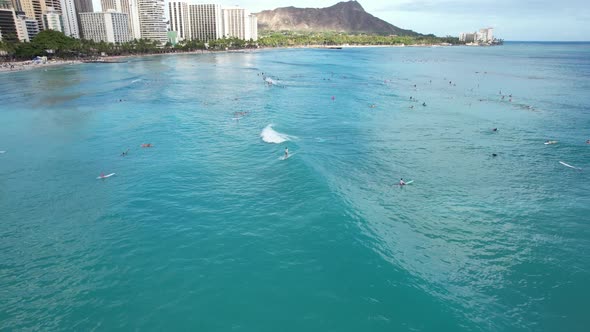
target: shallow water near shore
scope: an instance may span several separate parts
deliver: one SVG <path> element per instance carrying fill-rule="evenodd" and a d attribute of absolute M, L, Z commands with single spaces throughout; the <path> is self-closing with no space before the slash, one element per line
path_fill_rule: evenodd
<path fill-rule="evenodd" d="M 500 47 L 305 49 L 145 57 L 118 64 L 85 64 L 1 75 L 0 161 L 0 330 L 21 330 L 382 331 L 584 331 L 590 324 L 586 303 L 590 292 L 590 176 L 590 69 L 590 44 L 509 43 Z M 394 186 L 402 178 L 415 181 L 406 187 Z M 116 175 L 104 180 L 95 179 L 102 173 Z M 292 156 L 281 160 L 287 146 Z M 559 160 L 583 170 L 566 168 Z"/>

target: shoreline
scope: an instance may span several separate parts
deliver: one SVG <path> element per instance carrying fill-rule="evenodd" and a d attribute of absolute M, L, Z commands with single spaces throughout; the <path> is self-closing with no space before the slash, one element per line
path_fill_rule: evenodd
<path fill-rule="evenodd" d="M 123 59 L 128 59 L 157 56 L 180 55 L 202 54 L 223 53 L 234 53 L 263 51 L 270 50 L 293 49 L 319 49 L 334 50 L 350 48 L 394 48 L 417 47 L 446 47 L 455 45 L 438 44 L 426 45 L 427 44 L 397 45 L 352 45 L 345 44 L 341 45 L 304 45 L 273 47 L 265 47 L 230 50 L 202 50 L 156 53 L 120 55 L 114 55 L 82 60 L 58 60 L 56 59 L 50 60 L 45 63 L 35 63 L 31 60 L 4 62 L 0 64 L 0 73 L 6 73 L 26 71 L 68 65 L 81 64 L 94 60 L 99 63 L 104 61 L 106 63 Z"/>
<path fill-rule="evenodd" d="M 0 65 L 0 73 L 7 73 L 27 71 L 32 70 L 46 68 L 68 65 L 80 64 L 84 62 L 81 60 L 50 60 L 45 63 L 35 63 L 31 60 L 26 60 L 24 61 L 19 61 L 5 62 Z"/>

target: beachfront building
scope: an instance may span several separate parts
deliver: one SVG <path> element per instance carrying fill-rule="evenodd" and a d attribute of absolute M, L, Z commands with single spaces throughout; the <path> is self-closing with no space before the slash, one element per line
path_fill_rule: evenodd
<path fill-rule="evenodd" d="M 221 6 L 217 4 L 189 4 L 189 25 L 190 39 L 195 40 L 208 41 L 222 38 L 224 34 L 223 31 L 223 22 Z"/>
<path fill-rule="evenodd" d="M 74 0 L 75 6 L 77 13 L 94 12 L 92 0 Z"/>
<path fill-rule="evenodd" d="M 139 22 L 140 32 L 141 38 L 158 42 L 162 45 L 166 44 L 168 40 L 167 35 L 167 30 L 164 13 L 165 6 L 164 4 L 164 0 L 138 0 Z"/>
<path fill-rule="evenodd" d="M 61 0 L 62 16 L 64 28 L 64 34 L 68 36 L 76 38 L 80 38 L 79 26 L 78 17 L 78 13 L 77 13 L 74 0 Z"/>
<path fill-rule="evenodd" d="M 40 32 L 39 28 L 38 23 L 35 19 L 24 16 L 23 19 L 25 23 L 28 37 L 29 42 L 30 41 Z"/>
<path fill-rule="evenodd" d="M 493 28 L 483 28 L 478 31 L 471 33 L 461 33 L 459 36 L 459 41 L 467 43 L 479 43 L 490 44 L 495 42 L 495 39 L 493 35 Z"/>
<path fill-rule="evenodd" d="M 92 0 L 74 0 L 74 3 L 75 13 L 77 21 L 79 34 L 79 38 L 82 38 L 81 25 L 79 18 L 79 14 L 81 13 L 90 12 L 94 12 Z"/>
<path fill-rule="evenodd" d="M 62 9 L 61 0 L 41 0 L 42 4 L 43 2 L 46 9 L 47 10 L 50 8 L 60 13 L 62 12 Z"/>
<path fill-rule="evenodd" d="M 61 13 L 57 11 L 51 7 L 47 7 L 47 9 L 43 15 L 43 28 L 46 30 L 51 30 L 58 31 L 63 33 L 64 31 L 63 19 Z"/>
<path fill-rule="evenodd" d="M 11 4 L 13 9 L 18 13 L 23 11 L 20 1 L 21 0 L 9 0 L 11 1 L 4 0 L 0 0 L 0 7 L 6 7 L 6 5 L 2 5 L 3 2 L 7 4 L 9 3 Z"/>
<path fill-rule="evenodd" d="M 37 21 L 37 25 L 39 30 L 43 30 L 44 25 L 43 22 L 43 13 L 47 10 L 46 5 L 44 0 L 19 0 L 23 11 L 24 11 L 26 17 L 33 18 Z"/>
<path fill-rule="evenodd" d="M 101 0 L 102 10 L 103 12 L 107 12 L 111 10 L 127 14 L 128 20 L 129 32 L 133 39 L 138 39 L 142 38 L 141 33 L 139 15 L 139 7 L 138 0 Z"/>
<path fill-rule="evenodd" d="M 12 42 L 16 42 L 19 41 L 19 37 L 17 25 L 17 20 L 15 12 L 10 3 L 6 4 L 0 3 L 0 40 Z"/>
<path fill-rule="evenodd" d="M 475 33 L 461 33 L 459 37 L 459 39 L 461 42 L 470 43 L 474 42 L 476 37 L 475 38 Z"/>
<path fill-rule="evenodd" d="M 190 39 L 189 9 L 187 2 L 178 2 L 172 1 L 168 3 L 168 7 L 170 22 L 170 30 L 176 33 L 176 41 L 180 41 L 186 39 Z"/>
<path fill-rule="evenodd" d="M 128 26 L 129 22 L 127 14 L 111 10 L 107 12 L 97 12 L 81 13 L 79 15 L 82 28 L 82 34 L 87 39 L 99 42 L 121 43 L 128 42 L 132 39 Z"/>
<path fill-rule="evenodd" d="M 222 9 L 223 21 L 223 35 L 226 37 L 231 37 L 246 40 L 254 39 L 255 41 L 254 34 L 257 40 L 257 27 L 254 27 L 254 32 L 252 22 L 257 22 L 256 16 L 251 14 L 250 12 L 245 9 L 237 7 L 226 7 Z"/>
<path fill-rule="evenodd" d="M 482 30 L 481 28 L 477 34 L 477 36 L 476 40 L 480 42 L 485 42 L 483 43 L 491 42 L 494 40 L 493 35 L 493 28 L 483 28 Z"/>
<path fill-rule="evenodd" d="M 26 17 L 25 18 L 24 12 L 20 11 L 21 12 L 15 12 L 15 22 L 17 33 L 18 39 L 22 42 L 29 42 L 30 40 L 29 35 L 27 30 Z"/>

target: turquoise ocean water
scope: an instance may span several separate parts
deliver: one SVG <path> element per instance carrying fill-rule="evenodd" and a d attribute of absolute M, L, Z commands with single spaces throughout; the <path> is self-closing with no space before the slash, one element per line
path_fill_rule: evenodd
<path fill-rule="evenodd" d="M 144 57 L 120 64 L 87 64 L 0 75 L 0 192 L 0 330 L 333 331 L 586 331 L 590 323 L 590 192 L 590 86 L 590 44 L 511 43 L 493 48 L 374 48 L 331 50 L 307 49 Z M 416 181 L 407 187 L 392 186 L 402 178 Z M 95 179 L 101 172 L 117 174 L 106 180 Z M 287 146 L 292 158 L 279 160 Z M 277 84 L 270 86 L 263 81 L 262 73 Z M 559 160 L 584 170 L 565 167 Z"/>

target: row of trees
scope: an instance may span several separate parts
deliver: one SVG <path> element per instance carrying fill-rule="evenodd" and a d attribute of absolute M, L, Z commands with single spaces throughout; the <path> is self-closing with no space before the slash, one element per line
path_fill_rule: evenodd
<path fill-rule="evenodd" d="M 93 58 L 102 54 L 117 55 L 151 54 L 201 50 L 223 50 L 258 47 L 254 41 L 246 41 L 235 38 L 226 38 L 205 42 L 196 40 L 184 41 L 175 45 L 168 43 L 162 47 L 158 42 L 145 39 L 141 39 L 123 43 L 96 42 L 91 40 L 79 39 L 69 37 L 60 32 L 51 30 L 45 30 L 36 35 L 31 42 L 7 41 L 0 41 L 0 50 L 4 51 L 6 58 L 22 60 L 30 59 L 36 56 L 47 56 L 68 59 Z"/>
<path fill-rule="evenodd" d="M 8 58 L 22 60 L 44 55 L 67 59 L 93 58 L 102 54 L 115 55 L 126 55 L 182 52 L 200 50 L 222 50 L 264 47 L 281 47 L 319 45 L 399 45 L 403 44 L 408 45 L 418 44 L 429 45 L 444 43 L 455 44 L 460 44 L 458 38 L 450 37 L 439 38 L 433 35 L 412 37 L 408 36 L 382 36 L 378 35 L 331 33 L 330 32 L 318 33 L 272 32 L 262 37 L 256 42 L 252 40 L 247 41 L 236 38 L 224 38 L 207 42 L 196 40 L 186 40 L 174 45 L 168 43 L 162 47 L 158 42 L 145 39 L 134 40 L 126 43 L 111 43 L 72 38 L 54 30 L 46 30 L 41 32 L 30 42 L 11 41 L 6 39 L 0 42 L 0 49 Z"/>
<path fill-rule="evenodd" d="M 378 35 L 356 34 L 350 34 L 330 32 L 314 33 L 308 33 L 286 32 L 271 32 L 259 39 L 259 45 L 265 47 L 281 47 L 298 46 L 321 45 L 383 45 L 431 45 L 445 43 L 456 45 L 461 43 L 458 38 L 452 37 L 437 37 L 433 35 L 409 36 L 390 36 Z"/>

